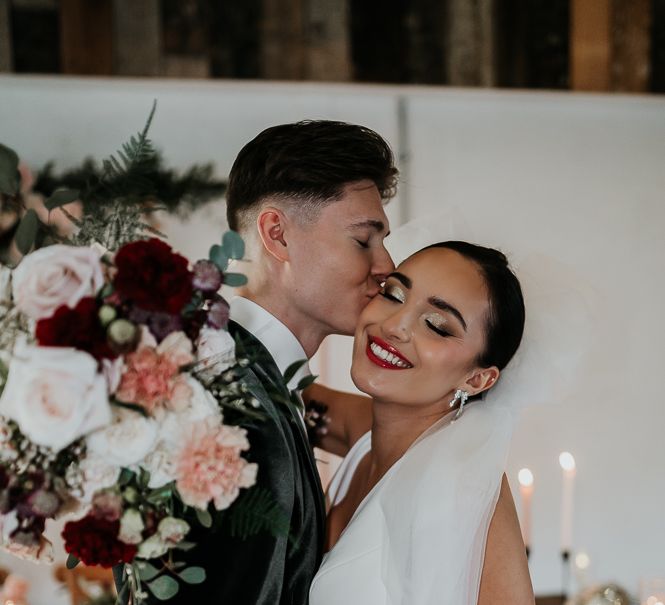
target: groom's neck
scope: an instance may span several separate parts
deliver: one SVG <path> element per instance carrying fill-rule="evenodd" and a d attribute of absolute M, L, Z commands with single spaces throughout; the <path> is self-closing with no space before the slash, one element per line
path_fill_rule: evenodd
<path fill-rule="evenodd" d="M 244 288 L 238 291 L 239 295 L 250 300 L 263 308 L 285 325 L 294 335 L 302 346 L 308 359 L 315 354 L 324 339 L 328 335 L 316 321 L 300 311 L 290 303 L 287 298 L 280 296 L 274 292 L 261 294 Z"/>

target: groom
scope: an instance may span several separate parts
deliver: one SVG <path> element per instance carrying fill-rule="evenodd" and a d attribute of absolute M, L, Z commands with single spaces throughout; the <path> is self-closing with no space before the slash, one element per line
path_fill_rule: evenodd
<path fill-rule="evenodd" d="M 243 270 L 250 280 L 231 303 L 230 331 L 238 342 L 239 353 L 253 360 L 248 369 L 249 388 L 259 402 L 266 419 L 246 426 L 251 447 L 246 457 L 259 465 L 256 489 L 268 490 L 288 522 L 288 534 L 264 531 L 245 540 L 231 536 L 223 513 L 216 517 L 216 529 L 194 530 L 189 538 L 198 545 L 185 554 L 187 566 L 203 566 L 206 570 L 206 581 L 198 585 L 182 585 L 172 604 L 208 603 L 216 605 L 307 605 L 309 587 L 322 559 L 325 525 L 325 507 L 319 478 L 300 407 L 284 403 L 309 370 L 306 365 L 285 385 L 283 374 L 292 363 L 312 357 L 328 334 L 353 334 L 360 312 L 379 291 L 381 283 L 394 267 L 383 241 L 388 233 L 388 221 L 382 205 L 394 195 L 397 172 L 389 145 L 374 131 L 360 126 L 332 121 L 308 121 L 277 126 L 264 130 L 241 150 L 231 170 L 227 195 L 228 225 L 244 237 L 249 261 Z M 150 597 L 143 604 L 159 603 Z"/>
<path fill-rule="evenodd" d="M 388 233 L 388 221 L 382 205 L 394 195 L 397 173 L 390 147 L 377 133 L 361 126 L 331 121 L 310 121 L 276 126 L 263 131 L 241 150 L 231 170 L 227 195 L 227 215 L 229 226 L 244 236 L 250 261 L 243 270 L 250 280 L 231 303 L 231 333 L 263 352 L 262 367 L 255 369 L 268 393 L 276 387 L 266 376 L 277 376 L 283 389 L 290 392 L 309 371 L 306 365 L 285 386 L 281 377 L 289 364 L 311 358 L 329 334 L 353 334 L 360 313 L 377 292 L 394 265 L 382 242 Z M 306 605 L 310 585 L 322 559 L 325 525 L 325 507 L 317 470 L 300 411 L 264 397 L 259 398 L 270 419 L 249 430 L 250 458 L 259 464 L 258 484 L 271 491 L 290 520 L 290 536 L 259 535 L 239 543 L 223 537 L 215 545 L 216 556 L 208 561 L 207 603 Z"/>

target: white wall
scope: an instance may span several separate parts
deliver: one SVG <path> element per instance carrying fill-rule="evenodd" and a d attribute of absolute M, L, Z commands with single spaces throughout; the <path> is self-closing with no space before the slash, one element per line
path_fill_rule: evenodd
<path fill-rule="evenodd" d="M 476 240 L 510 251 L 511 244 L 522 251 L 526 246 L 576 268 L 575 273 L 595 295 L 595 338 L 591 355 L 573 396 L 550 407 L 533 409 L 524 415 L 513 445 L 509 470 L 512 481 L 518 468 L 529 465 L 536 476 L 532 573 L 537 592 L 554 592 L 559 588 L 558 543 L 560 480 L 556 457 L 565 448 L 575 453 L 578 463 L 575 544 L 592 558 L 591 576 L 599 580 L 615 579 L 635 591 L 640 576 L 665 575 L 665 455 L 665 408 L 659 381 L 663 359 L 665 282 L 663 275 L 665 208 L 665 100 L 654 98 L 387 87 L 61 79 L 0 77 L 0 141 L 16 148 L 25 160 L 37 167 L 54 158 L 64 168 L 90 155 L 100 158 L 117 149 L 127 135 L 140 129 L 154 97 L 159 103 L 152 136 L 170 164 L 185 167 L 191 163 L 215 161 L 219 175 L 226 175 L 238 149 L 261 129 L 271 124 L 305 118 L 333 118 L 362 123 L 376 129 L 410 157 L 400 198 L 390 206 L 390 220 L 396 225 L 402 216 L 423 217 L 453 205 L 462 208 Z M 175 246 L 192 256 L 204 253 L 225 227 L 223 204 L 213 204 L 184 225 L 168 220 L 165 227 Z M 319 361 L 320 372 L 334 385 L 348 386 L 348 343 L 338 338 Z M 405 99 L 407 136 L 400 141 L 398 95 Z M 41 595 L 33 594 L 33 604 L 54 603 L 44 580 Z"/>

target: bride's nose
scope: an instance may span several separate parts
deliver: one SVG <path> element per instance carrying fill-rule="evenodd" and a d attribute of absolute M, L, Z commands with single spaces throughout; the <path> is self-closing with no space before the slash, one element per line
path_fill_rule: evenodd
<path fill-rule="evenodd" d="M 402 307 L 383 321 L 382 326 L 382 330 L 387 339 L 392 338 L 401 342 L 407 342 L 410 338 L 410 323 L 409 314 L 403 306 Z"/>

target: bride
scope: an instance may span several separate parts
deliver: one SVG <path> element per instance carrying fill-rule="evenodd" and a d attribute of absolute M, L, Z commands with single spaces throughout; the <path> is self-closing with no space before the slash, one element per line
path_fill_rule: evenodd
<path fill-rule="evenodd" d="M 355 335 L 352 369 L 353 383 L 372 400 L 313 386 L 305 397 L 328 405 L 329 425 L 317 446 L 345 457 L 328 490 L 327 553 L 310 589 L 310 605 L 509 605 L 534 604 L 525 550 L 504 469 L 514 419 L 510 404 L 492 397 L 492 389 L 520 345 L 526 317 L 521 289 L 502 252 L 466 243 L 450 241 L 425 248 L 405 260 L 387 279 L 383 291 L 362 312 Z"/>

